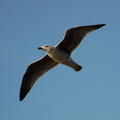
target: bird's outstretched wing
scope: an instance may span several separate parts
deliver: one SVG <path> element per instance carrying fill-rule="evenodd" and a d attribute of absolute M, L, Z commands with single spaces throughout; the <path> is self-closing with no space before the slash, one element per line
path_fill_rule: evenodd
<path fill-rule="evenodd" d="M 30 64 L 27 69 L 23 77 L 23 78 L 20 90 L 20 101 L 22 101 L 27 94 L 29 92 L 33 85 L 39 77 L 40 77 L 48 71 L 57 65 L 58 65 L 58 63 L 54 61 L 47 55 L 46 56 Z"/>
<path fill-rule="evenodd" d="M 57 48 L 58 48 L 68 53 L 68 54 L 72 54 L 70 53 L 79 45 L 82 40 L 86 35 L 88 33 L 95 30 L 100 28 L 104 26 L 106 24 L 99 24 L 97 25 L 92 25 L 86 26 L 82 26 L 71 28 L 67 30 L 65 35 L 63 39 L 57 46 Z"/>

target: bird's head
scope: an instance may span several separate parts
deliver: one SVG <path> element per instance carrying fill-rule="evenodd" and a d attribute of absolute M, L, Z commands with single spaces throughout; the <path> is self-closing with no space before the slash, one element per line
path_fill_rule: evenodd
<path fill-rule="evenodd" d="M 43 50 L 48 53 L 50 51 L 51 47 L 52 46 L 45 45 L 43 46 L 38 48 L 39 50 Z"/>

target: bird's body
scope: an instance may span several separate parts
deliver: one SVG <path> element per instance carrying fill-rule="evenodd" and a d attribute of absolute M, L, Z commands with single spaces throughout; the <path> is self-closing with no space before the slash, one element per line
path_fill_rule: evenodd
<path fill-rule="evenodd" d="M 60 49 L 53 46 L 47 46 L 49 45 L 41 47 L 38 49 L 43 49 L 47 54 L 50 58 L 51 58 L 56 62 L 66 65 L 72 68 L 76 71 L 78 71 L 83 67 L 79 65 L 75 62 L 74 62 L 70 56 L 71 55 L 69 55 L 65 52 L 61 50 Z"/>
<path fill-rule="evenodd" d="M 23 77 L 23 78 L 20 90 L 20 101 L 23 100 L 32 87 L 33 85 L 36 81 L 39 78 L 43 75 L 48 71 L 56 66 L 60 63 L 68 66 L 72 68 L 76 71 L 77 71 L 81 70 L 82 66 L 78 65 L 77 63 L 72 60 L 71 56 L 70 56 L 73 50 L 79 45 L 82 40 L 87 34 L 88 33 L 97 29 L 104 26 L 106 24 L 100 24 L 98 25 L 81 26 L 77 27 L 71 28 L 67 30 L 65 35 L 63 39 L 58 45 L 54 46 L 45 46 L 37 48 L 40 49 L 44 50 L 47 54 L 47 55 L 40 59 L 30 64 L 27 69 Z"/>

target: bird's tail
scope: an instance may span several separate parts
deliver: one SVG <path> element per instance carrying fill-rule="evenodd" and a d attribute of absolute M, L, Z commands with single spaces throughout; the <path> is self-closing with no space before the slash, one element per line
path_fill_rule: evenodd
<path fill-rule="evenodd" d="M 83 68 L 81 67 L 83 66 L 79 65 L 70 58 L 69 60 L 64 62 L 65 63 L 61 63 L 68 66 L 76 71 L 79 71 Z"/>
<path fill-rule="evenodd" d="M 76 71 L 80 71 L 82 68 L 82 66 L 77 64 L 77 63 L 74 62 L 72 66 L 72 68 Z"/>
<path fill-rule="evenodd" d="M 77 64 L 77 63 L 73 61 L 71 62 L 69 63 L 71 64 L 65 64 L 70 67 L 76 71 L 80 71 L 82 68 L 82 66 Z"/>

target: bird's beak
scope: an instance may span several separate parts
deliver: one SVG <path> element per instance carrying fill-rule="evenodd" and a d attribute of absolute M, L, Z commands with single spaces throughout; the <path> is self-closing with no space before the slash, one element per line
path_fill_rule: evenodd
<path fill-rule="evenodd" d="M 38 47 L 39 50 L 42 50 L 42 47 Z"/>

